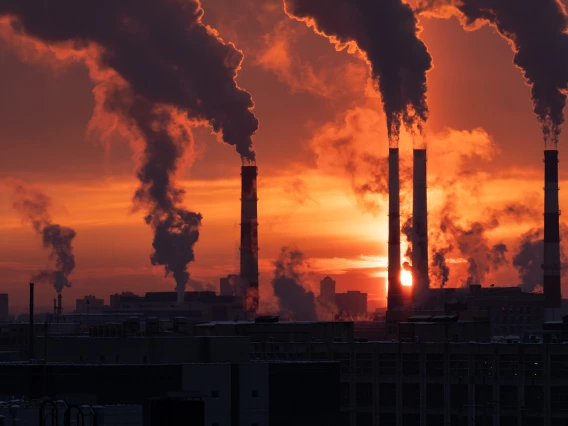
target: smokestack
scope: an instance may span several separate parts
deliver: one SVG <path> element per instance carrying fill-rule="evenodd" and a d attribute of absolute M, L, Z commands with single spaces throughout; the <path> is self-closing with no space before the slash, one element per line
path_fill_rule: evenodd
<path fill-rule="evenodd" d="M 30 283 L 29 302 L 29 360 L 33 359 L 34 355 L 34 283 Z"/>
<path fill-rule="evenodd" d="M 561 272 L 560 249 L 559 222 L 559 197 L 558 174 L 558 150 L 544 150 L 545 176 L 544 227 L 544 253 L 543 258 L 544 262 L 542 266 L 543 270 L 543 286 L 546 308 L 561 308 Z"/>
<path fill-rule="evenodd" d="M 240 276 L 241 286 L 244 290 L 244 309 L 249 312 L 253 313 L 257 311 L 259 302 L 258 275 L 258 234 L 257 197 L 257 167 L 252 165 L 244 165 L 241 170 L 242 182 L 241 209 L 241 236 L 240 259 Z"/>
<path fill-rule="evenodd" d="M 53 300 L 53 314 L 56 315 L 57 315 L 57 300 L 55 297 Z"/>
<path fill-rule="evenodd" d="M 413 284 L 412 292 L 413 298 L 413 305 L 418 308 L 425 302 L 428 292 L 429 286 L 428 263 L 428 236 L 427 213 L 427 153 L 426 149 L 414 149 L 413 188 L 413 217 L 412 250 Z"/>
<path fill-rule="evenodd" d="M 400 279 L 401 269 L 400 234 L 400 188 L 399 165 L 399 148 L 389 148 L 389 230 L 388 253 L 388 293 L 387 300 L 388 310 L 393 310 L 400 309 L 403 304 L 401 283 Z"/>
<path fill-rule="evenodd" d="M 62 295 L 63 294 L 59 293 L 57 298 L 58 300 L 58 305 L 57 310 L 59 315 L 63 314 L 62 313 Z"/>

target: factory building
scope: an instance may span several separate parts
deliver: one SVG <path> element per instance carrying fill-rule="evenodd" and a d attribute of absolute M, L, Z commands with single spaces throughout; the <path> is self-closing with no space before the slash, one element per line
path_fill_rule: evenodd
<path fill-rule="evenodd" d="M 9 319 L 9 299 L 8 294 L 0 294 L 0 321 L 5 321 Z"/>
<path fill-rule="evenodd" d="M 363 315 L 367 313 L 367 294 L 359 291 L 348 291 L 345 293 L 335 293 L 335 302 L 339 313 L 343 313 L 352 316 L 356 316 Z"/>
<path fill-rule="evenodd" d="M 339 410 L 339 364 L 335 362 L 246 362 L 240 363 L 163 364 L 143 365 L 93 365 L 57 364 L 37 365 L 26 363 L 0 363 L 0 400 L 12 399 L 13 394 L 38 398 L 44 393 L 44 383 L 48 395 L 55 399 L 61 399 L 70 404 L 111 405 L 117 404 L 142 405 L 146 413 L 153 399 L 167 396 L 191 398 L 205 401 L 205 425 L 233 426 L 238 425 L 281 426 L 297 425 L 302 426 L 338 426 Z M 150 425 L 150 415 L 144 415 L 144 426 Z"/>
<path fill-rule="evenodd" d="M 174 315 L 180 315 L 196 321 L 226 320 L 244 317 L 242 298 L 233 296 L 220 296 L 211 291 L 185 292 L 184 301 L 178 306 L 176 292 L 148 292 L 143 296 L 135 295 L 130 293 L 110 295 L 110 308 L 105 312 L 137 313 L 146 316 L 159 316 L 170 317 Z"/>
<path fill-rule="evenodd" d="M 99 299 L 94 296 L 90 295 L 80 299 L 76 299 L 76 304 L 75 313 L 88 313 L 103 312 L 105 306 L 104 299 Z"/>

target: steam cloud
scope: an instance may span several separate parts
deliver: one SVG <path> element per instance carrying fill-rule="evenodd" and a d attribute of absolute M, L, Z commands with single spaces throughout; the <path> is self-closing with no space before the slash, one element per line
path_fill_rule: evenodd
<path fill-rule="evenodd" d="M 426 96 L 427 87 L 426 74 L 432 67 L 432 59 L 425 45 L 418 37 L 418 24 L 412 8 L 401 0 L 383 0 L 379 1 L 357 0 L 284 0 L 286 12 L 289 16 L 305 23 L 319 33 L 328 37 L 338 51 L 347 48 L 351 53 L 355 44 L 369 63 L 373 79 L 378 83 L 387 120 L 389 142 L 394 146 L 398 145 L 400 129 L 403 123 L 411 132 L 417 127 L 421 132 L 428 115 Z"/>
<path fill-rule="evenodd" d="M 76 235 L 73 229 L 52 223 L 49 211 L 51 204 L 50 198 L 37 190 L 19 184 L 14 187 L 13 198 L 13 208 L 21 214 L 24 221 L 29 222 L 33 228 L 42 238 L 43 247 L 50 250 L 49 259 L 55 261 L 55 270 L 43 270 L 33 277 L 32 280 L 51 284 L 59 294 L 66 287 L 71 287 L 68 277 L 75 268 L 75 258 L 73 252 L 72 242 Z"/>
<path fill-rule="evenodd" d="M 497 271 L 508 262 L 505 255 L 507 251 L 507 247 L 501 243 L 490 246 L 485 232 L 495 229 L 500 225 L 496 214 L 489 218 L 487 222 L 478 221 L 473 223 L 466 227 L 457 224 L 453 212 L 454 207 L 448 204 L 442 213 L 440 225 L 440 229 L 458 250 L 462 257 L 467 258 L 468 264 L 468 276 L 465 283 L 466 285 L 475 284 L 483 284 L 485 277 L 488 273 Z M 434 252 L 434 262 L 437 267 L 437 273 L 442 277 L 441 284 L 446 284 L 449 271 L 446 272 L 445 255 L 447 251 Z"/>
<path fill-rule="evenodd" d="M 258 127 L 258 122 L 252 111 L 254 105 L 250 94 L 240 88 L 235 81 L 244 56 L 232 43 L 225 43 L 215 31 L 202 23 L 203 11 L 199 0 L 98 0 L 39 2 L 0 0 L 0 17 L 9 16 L 15 32 L 40 41 L 54 49 L 70 50 L 83 57 L 97 86 L 94 90 L 98 114 L 118 118 L 122 130 L 128 133 L 131 140 L 144 141 L 143 161 L 136 174 L 141 184 L 134 197 L 135 206 L 147 208 L 146 222 L 154 229 L 152 264 L 165 266 L 166 275 L 174 274 L 179 303 L 189 278 L 187 267 L 194 258 L 193 248 L 198 239 L 202 215 L 182 208 L 184 191 L 175 185 L 174 178 L 181 165 L 185 151 L 192 145 L 191 123 L 206 122 L 220 135 L 225 143 L 235 146 L 244 164 L 254 164 L 255 156 L 251 139 Z"/>
<path fill-rule="evenodd" d="M 302 252 L 298 250 L 291 250 L 286 247 L 281 249 L 279 257 L 274 263 L 275 268 L 272 283 L 274 290 L 274 294 L 278 298 L 281 311 L 297 320 L 301 320 L 314 321 L 318 319 L 315 296 L 313 292 L 306 290 L 302 284 L 303 275 L 299 268 L 305 266 L 304 256 Z"/>
<path fill-rule="evenodd" d="M 568 36 L 566 32 L 568 20 L 565 8 L 558 0 L 517 0 L 513 1 L 493 0 L 422 0 L 419 9 L 444 15 L 448 13 L 458 15 L 464 27 L 474 29 L 486 23 L 496 28 L 500 34 L 512 44 L 515 53 L 514 64 L 522 70 L 526 80 L 531 87 L 534 110 L 542 127 L 545 143 L 549 146 L 556 147 L 564 118 L 563 112 L 566 102 L 568 83 Z"/>

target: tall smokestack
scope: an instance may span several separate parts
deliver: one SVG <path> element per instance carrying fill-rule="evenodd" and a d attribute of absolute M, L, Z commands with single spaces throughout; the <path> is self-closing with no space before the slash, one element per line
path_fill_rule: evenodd
<path fill-rule="evenodd" d="M 400 278 L 401 270 L 400 229 L 400 187 L 399 164 L 399 148 L 389 148 L 389 230 L 388 253 L 388 294 L 387 298 L 388 310 L 395 310 L 401 308 L 403 304 L 403 298 Z"/>
<path fill-rule="evenodd" d="M 413 221 L 412 244 L 413 287 L 412 289 L 413 303 L 414 307 L 419 307 L 425 302 L 429 287 L 428 262 L 428 235 L 427 212 L 427 153 L 426 149 L 414 149 L 413 190 Z"/>
<path fill-rule="evenodd" d="M 60 292 L 57 297 L 58 301 L 58 305 L 57 310 L 59 315 L 63 314 L 62 313 L 62 295 Z"/>
<path fill-rule="evenodd" d="M 33 359 L 34 355 L 34 283 L 30 283 L 29 286 L 30 290 L 29 291 L 29 360 Z"/>
<path fill-rule="evenodd" d="M 57 300 L 55 297 L 53 300 L 53 314 L 56 315 L 57 315 Z"/>
<path fill-rule="evenodd" d="M 558 164 L 558 150 L 544 150 L 545 176 L 544 227 L 544 262 L 542 266 L 543 270 L 543 287 L 545 299 L 545 307 L 550 308 L 561 308 L 561 272 L 560 249 L 559 220 L 560 213 L 559 208 Z"/>
<path fill-rule="evenodd" d="M 247 312 L 257 312 L 259 301 L 258 276 L 258 226 L 257 203 L 257 167 L 253 165 L 244 165 L 241 170 L 242 182 L 241 209 L 241 236 L 240 259 L 240 275 L 241 287 L 244 292 L 244 307 Z"/>

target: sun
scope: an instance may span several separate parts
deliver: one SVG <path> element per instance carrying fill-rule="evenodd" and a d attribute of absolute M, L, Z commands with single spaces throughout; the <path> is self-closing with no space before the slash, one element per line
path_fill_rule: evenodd
<path fill-rule="evenodd" d="M 411 271 L 405 270 L 403 269 L 401 272 L 401 284 L 404 286 L 408 287 L 412 286 L 412 275 Z"/>

